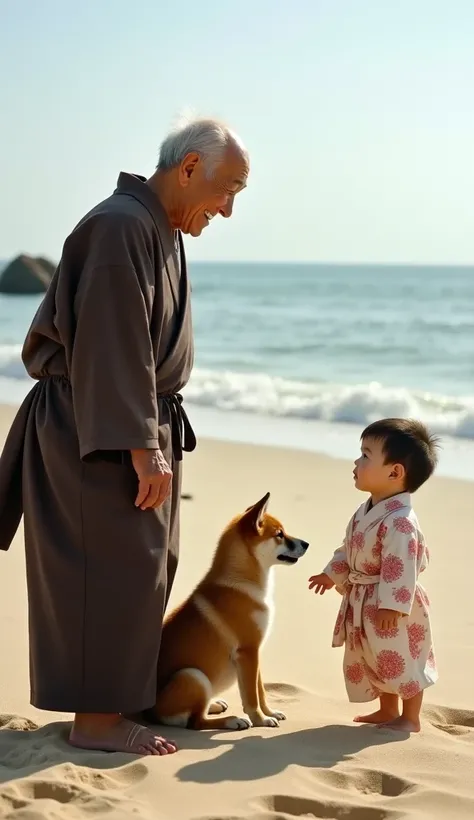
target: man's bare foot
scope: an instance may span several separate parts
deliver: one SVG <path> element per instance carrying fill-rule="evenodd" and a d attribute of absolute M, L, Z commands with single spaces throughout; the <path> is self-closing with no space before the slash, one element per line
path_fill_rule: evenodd
<path fill-rule="evenodd" d="M 392 713 L 382 709 L 380 709 L 368 715 L 361 715 L 354 717 L 353 721 L 357 723 L 382 724 L 387 722 L 391 722 L 395 720 L 399 717 L 399 713 L 396 712 Z"/>
<path fill-rule="evenodd" d="M 147 728 L 125 718 L 119 718 L 116 722 L 106 727 L 92 731 L 88 730 L 79 731 L 74 725 L 68 738 L 72 745 L 83 749 L 130 753 L 140 755 L 164 755 L 176 753 L 177 749 L 175 743 L 156 734 Z"/>
<path fill-rule="evenodd" d="M 421 726 L 419 721 L 410 720 L 402 715 L 392 720 L 380 724 L 378 728 L 387 729 L 408 733 L 416 733 L 420 732 Z"/>

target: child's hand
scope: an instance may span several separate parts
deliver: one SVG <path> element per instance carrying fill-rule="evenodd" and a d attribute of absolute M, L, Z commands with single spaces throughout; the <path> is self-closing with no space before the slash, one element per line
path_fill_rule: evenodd
<path fill-rule="evenodd" d="M 375 621 L 375 625 L 377 629 L 382 631 L 397 628 L 398 624 L 398 619 L 403 616 L 399 612 L 387 609 L 378 609 L 376 614 Z"/>
<path fill-rule="evenodd" d="M 331 579 L 326 573 L 319 573 L 321 574 L 314 575 L 309 578 L 309 589 L 311 590 L 315 587 L 315 594 L 319 593 L 322 595 L 327 590 L 329 590 L 335 586 L 334 582 Z"/>

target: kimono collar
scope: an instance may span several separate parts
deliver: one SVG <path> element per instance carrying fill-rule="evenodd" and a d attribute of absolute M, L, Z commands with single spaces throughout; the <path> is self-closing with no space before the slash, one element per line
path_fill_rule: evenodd
<path fill-rule="evenodd" d="M 358 517 L 361 525 L 364 527 L 370 526 L 372 524 L 377 523 L 391 513 L 404 508 L 411 508 L 411 500 L 409 492 L 403 492 L 386 499 L 379 502 L 370 509 L 368 509 L 370 499 L 359 508 L 359 513 Z"/>
<path fill-rule="evenodd" d="M 169 229 L 171 236 L 174 232 L 167 214 L 161 202 L 155 192 L 146 184 L 147 178 L 141 175 L 137 175 L 122 171 L 119 175 L 116 188 L 113 194 L 127 194 L 141 202 L 152 214 L 159 225 L 166 225 Z"/>

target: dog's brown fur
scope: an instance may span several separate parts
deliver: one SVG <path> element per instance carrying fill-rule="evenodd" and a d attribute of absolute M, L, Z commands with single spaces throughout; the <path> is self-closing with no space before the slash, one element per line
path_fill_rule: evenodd
<path fill-rule="evenodd" d="M 271 607 L 269 581 L 272 566 L 283 561 L 295 563 L 305 552 L 309 544 L 286 534 L 280 521 L 266 513 L 269 496 L 268 492 L 260 501 L 232 520 L 221 535 L 210 569 L 189 597 L 165 619 L 158 668 L 158 691 L 156 705 L 148 717 L 163 724 L 200 729 L 244 729 L 250 726 L 275 726 L 286 716 L 268 706 L 259 666 L 259 651 L 271 624 Z M 228 708 L 225 702 L 214 697 L 234 683 L 237 678 L 244 712 L 249 718 L 235 716 L 209 717 L 223 712 Z"/>

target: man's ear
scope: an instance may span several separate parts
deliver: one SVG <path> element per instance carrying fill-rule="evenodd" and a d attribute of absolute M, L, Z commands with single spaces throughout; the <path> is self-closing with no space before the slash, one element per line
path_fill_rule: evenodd
<path fill-rule="evenodd" d="M 195 152 L 189 152 L 184 158 L 179 168 L 179 181 L 182 187 L 187 187 L 196 167 L 200 160 L 199 155 Z"/>

